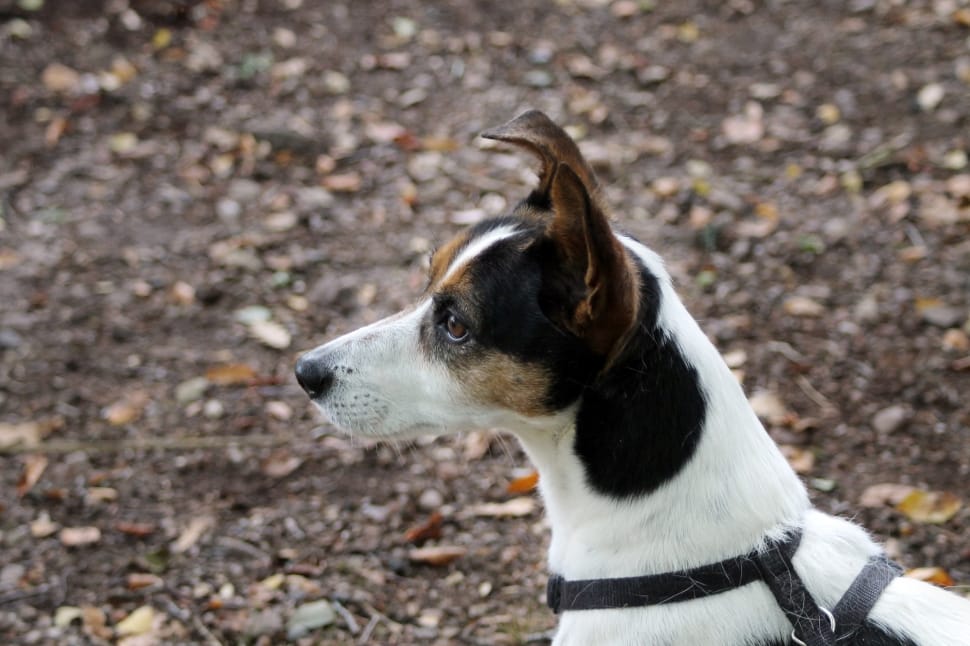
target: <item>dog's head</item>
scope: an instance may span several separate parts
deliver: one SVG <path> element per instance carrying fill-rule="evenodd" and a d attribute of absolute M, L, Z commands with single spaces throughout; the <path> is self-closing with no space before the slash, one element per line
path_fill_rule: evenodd
<path fill-rule="evenodd" d="M 540 112 L 530 111 L 482 135 L 527 149 L 541 160 L 538 186 L 506 216 L 478 223 L 437 249 L 431 259 L 428 284 L 419 302 L 409 309 L 344 336 L 302 355 L 296 366 L 297 379 L 311 398 L 336 425 L 352 433 L 389 437 L 402 437 L 476 428 L 542 426 L 570 407 L 620 352 L 639 318 L 640 276 L 628 252 L 613 233 L 598 193 L 596 178 L 571 137 Z"/>

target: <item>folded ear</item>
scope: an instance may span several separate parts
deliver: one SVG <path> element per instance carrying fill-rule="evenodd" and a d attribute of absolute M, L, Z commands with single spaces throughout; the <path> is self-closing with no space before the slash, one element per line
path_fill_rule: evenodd
<path fill-rule="evenodd" d="M 546 233 L 554 248 L 558 266 L 551 269 L 562 274 L 571 285 L 565 293 L 579 294 L 578 302 L 570 303 L 565 315 L 571 319 L 564 323 L 595 352 L 608 357 L 608 363 L 622 347 L 622 342 L 639 319 L 640 283 L 636 267 L 627 250 L 613 233 L 606 214 L 589 192 L 581 176 L 565 163 L 560 163 L 551 172 L 549 193 L 553 216 Z"/>
<path fill-rule="evenodd" d="M 559 164 L 566 164 L 578 175 L 589 193 L 594 193 L 598 185 L 594 174 L 569 135 L 543 113 L 537 110 L 528 110 L 505 124 L 483 132 L 481 137 L 507 142 L 522 147 L 536 155 L 542 163 L 538 193 L 543 196 L 548 196 L 552 185 L 552 179 Z"/>

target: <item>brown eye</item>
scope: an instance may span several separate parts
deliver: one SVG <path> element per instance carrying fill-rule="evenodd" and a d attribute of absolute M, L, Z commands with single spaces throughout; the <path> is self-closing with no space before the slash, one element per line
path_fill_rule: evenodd
<path fill-rule="evenodd" d="M 446 321 L 445 326 L 450 341 L 457 342 L 464 341 L 468 335 L 468 330 L 466 326 L 453 315 L 449 315 Z"/>

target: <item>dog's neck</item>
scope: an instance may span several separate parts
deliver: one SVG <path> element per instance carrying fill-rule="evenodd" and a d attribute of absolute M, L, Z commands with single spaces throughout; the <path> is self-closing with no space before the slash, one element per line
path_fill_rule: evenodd
<path fill-rule="evenodd" d="M 656 281 L 659 292 L 657 327 L 682 357 L 704 413 L 695 432 L 676 428 L 673 433 L 686 432 L 683 446 L 666 446 L 667 461 L 682 460 L 681 464 L 650 464 L 650 455 L 640 464 L 630 462 L 627 446 L 614 446 L 594 454 L 600 463 L 591 475 L 588 444 L 598 438 L 578 438 L 575 421 L 553 433 L 521 428 L 517 434 L 540 473 L 540 486 L 553 532 L 549 558 L 551 570 L 570 579 L 622 577 L 687 569 L 747 552 L 783 525 L 797 523 L 809 506 L 806 491 L 753 412 L 738 382 L 675 294 L 660 258 L 637 242 L 623 240 Z M 643 433 L 668 431 L 655 426 L 669 411 L 662 405 L 644 410 Z M 614 464 L 624 469 L 663 470 L 663 474 L 641 473 L 641 485 L 609 470 Z M 662 387 L 664 361 L 658 362 L 659 374 L 639 374 L 662 397 L 669 396 Z M 570 420 L 582 419 L 582 402 L 568 415 Z M 669 420 L 683 420 L 674 411 Z"/>

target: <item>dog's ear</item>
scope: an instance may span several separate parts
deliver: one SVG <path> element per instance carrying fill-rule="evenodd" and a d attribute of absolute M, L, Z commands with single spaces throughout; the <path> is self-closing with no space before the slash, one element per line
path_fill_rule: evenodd
<path fill-rule="evenodd" d="M 565 323 L 596 353 L 607 357 L 608 364 L 622 347 L 625 338 L 635 325 L 639 314 L 640 287 L 637 270 L 628 252 L 612 231 L 607 216 L 580 176 L 568 164 L 560 163 L 554 170 L 550 182 L 550 200 L 554 216 L 545 233 L 556 251 L 557 271 L 573 284 L 569 291 L 579 295 L 578 302 L 570 303 L 571 310 L 565 313 L 569 319 Z"/>
<path fill-rule="evenodd" d="M 594 193 L 597 188 L 597 181 L 593 172 L 581 154 L 576 144 L 563 129 L 538 110 L 528 110 L 505 124 L 482 132 L 481 137 L 507 142 L 522 147 L 536 155 L 542 163 L 539 175 L 539 185 L 536 192 L 545 198 L 549 196 L 557 166 L 562 163 L 567 165 L 580 177 L 588 193 Z"/>

